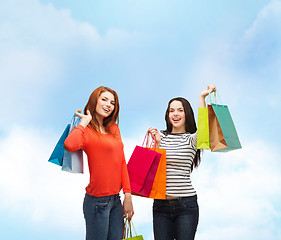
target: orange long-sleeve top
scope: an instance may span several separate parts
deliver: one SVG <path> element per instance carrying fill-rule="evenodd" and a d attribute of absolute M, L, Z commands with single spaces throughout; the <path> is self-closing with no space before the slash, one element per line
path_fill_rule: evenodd
<path fill-rule="evenodd" d="M 66 148 L 69 152 L 73 152 L 82 149 L 86 154 L 88 158 L 88 162 L 90 177 L 90 181 L 85 191 L 90 195 L 98 197 L 118 194 L 123 187 L 123 193 L 131 192 L 128 172 L 124 154 L 123 145 L 118 125 L 114 124 L 109 130 L 115 135 L 109 134 L 104 134 L 94 131 L 89 125 L 85 128 L 79 124 L 69 135 L 64 142 Z"/>

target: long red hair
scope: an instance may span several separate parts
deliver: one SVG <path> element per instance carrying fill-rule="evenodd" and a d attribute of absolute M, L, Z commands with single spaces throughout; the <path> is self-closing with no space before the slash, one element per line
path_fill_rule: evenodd
<path fill-rule="evenodd" d="M 97 133 L 99 130 L 99 124 L 96 117 L 96 108 L 98 99 L 100 95 L 104 92 L 109 92 L 113 94 L 115 102 L 114 110 L 113 111 L 108 117 L 104 118 L 103 123 L 104 129 L 105 127 L 106 132 L 113 134 L 110 130 L 110 127 L 114 125 L 117 122 L 118 125 L 119 117 L 119 101 L 117 93 L 113 90 L 107 87 L 101 86 L 99 87 L 93 91 L 89 98 L 88 102 L 85 107 L 84 110 L 84 114 L 87 114 L 87 110 L 89 110 L 92 116 L 92 120 L 89 124 Z"/>

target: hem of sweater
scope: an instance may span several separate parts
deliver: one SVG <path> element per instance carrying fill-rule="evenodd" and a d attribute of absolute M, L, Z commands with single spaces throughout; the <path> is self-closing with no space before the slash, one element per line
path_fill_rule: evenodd
<path fill-rule="evenodd" d="M 124 193 L 122 194 L 129 193 L 133 193 L 130 191 L 123 191 L 125 190 L 121 191 Z"/>
<path fill-rule="evenodd" d="M 184 194 L 169 194 L 167 193 L 165 194 L 171 197 L 190 197 L 198 195 L 196 194 L 198 193 L 194 192 L 189 194 L 188 193 Z"/>
<path fill-rule="evenodd" d="M 120 191 L 105 192 L 101 193 L 89 192 L 86 187 L 86 193 L 92 196 L 97 197 L 101 197 L 115 195 L 120 193 Z"/>

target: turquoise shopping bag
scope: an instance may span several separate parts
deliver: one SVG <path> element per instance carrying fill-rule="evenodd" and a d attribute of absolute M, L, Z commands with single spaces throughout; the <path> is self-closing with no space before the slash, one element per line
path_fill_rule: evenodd
<path fill-rule="evenodd" d="M 222 131 L 227 147 L 222 149 L 216 150 L 218 152 L 225 152 L 233 150 L 242 148 L 241 144 L 239 140 L 238 135 L 228 108 L 226 105 L 221 105 L 212 103 L 211 105 L 214 111 Z"/>
<path fill-rule="evenodd" d="M 68 135 L 69 135 L 70 125 L 71 124 L 68 124 L 65 129 L 59 140 L 56 145 L 48 161 L 58 165 L 61 166 L 62 166 L 63 158 L 65 149 L 64 148 L 64 142 Z"/>

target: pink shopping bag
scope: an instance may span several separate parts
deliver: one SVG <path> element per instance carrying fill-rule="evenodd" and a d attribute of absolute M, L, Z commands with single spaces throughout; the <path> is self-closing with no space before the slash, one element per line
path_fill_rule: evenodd
<path fill-rule="evenodd" d="M 142 196 L 149 197 L 158 167 L 160 160 L 162 154 L 148 148 L 148 134 L 146 134 L 142 147 L 136 146 L 131 156 L 127 165 L 130 180 L 131 188 L 132 192 Z M 147 143 L 145 148 L 143 146 L 147 137 Z"/>

